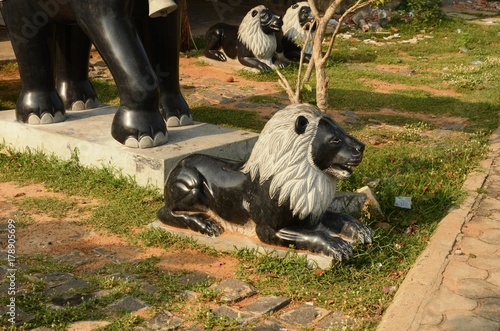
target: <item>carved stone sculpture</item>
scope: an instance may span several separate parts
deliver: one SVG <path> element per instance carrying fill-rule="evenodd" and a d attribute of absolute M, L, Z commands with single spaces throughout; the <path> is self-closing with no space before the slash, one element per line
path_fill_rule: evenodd
<path fill-rule="evenodd" d="M 314 106 L 307 104 L 289 106 L 277 112 L 264 127 L 247 162 L 239 162 L 198 154 L 186 157 L 174 166 L 167 178 L 164 192 L 165 204 L 158 212 L 159 219 L 165 224 L 176 227 L 189 229 L 211 236 L 219 236 L 224 232 L 224 226 L 253 226 L 255 235 L 264 243 L 307 250 L 345 261 L 352 253 L 352 241 L 358 240 L 364 243 L 371 243 L 373 231 L 359 221 L 348 215 L 328 211 L 336 190 L 336 180 L 349 178 L 352 172 L 350 168 L 359 164 L 363 158 L 364 144 L 345 132 L 327 115 Z"/>
<path fill-rule="evenodd" d="M 212 26 L 206 33 L 205 38 L 206 42 L 205 55 L 206 57 L 220 61 L 227 61 L 227 57 L 234 59 L 238 58 L 239 62 L 246 66 L 266 71 L 270 70 L 275 66 L 282 68 L 289 64 L 284 61 L 276 59 L 276 52 L 277 46 L 276 33 L 280 31 L 283 24 L 281 17 L 276 15 L 269 9 L 262 5 L 252 8 L 246 15 L 239 26 L 231 25 L 224 23 L 218 23 Z"/>
<path fill-rule="evenodd" d="M 305 48 L 304 61 L 309 62 L 312 51 L 312 42 L 314 38 L 314 32 L 316 27 L 314 23 L 314 19 L 307 1 L 303 1 L 294 4 L 288 8 L 283 18 L 283 36 L 281 39 L 282 52 L 286 59 L 293 61 L 299 61 L 302 49 Z M 307 29 L 306 23 L 312 24 L 311 33 L 308 43 L 306 45 Z"/>
<path fill-rule="evenodd" d="M 146 148 L 164 144 L 167 140 L 167 130 L 165 119 L 170 126 L 186 125 L 192 122 L 189 108 L 180 91 L 178 67 L 179 55 L 180 10 L 175 10 L 177 5 L 171 0 L 156 0 L 152 3 L 165 2 L 163 8 L 153 7 L 150 14 L 159 18 L 150 18 L 148 0 L 3 0 L 3 13 L 18 63 L 22 84 L 22 91 L 16 106 L 16 120 L 31 124 L 47 124 L 66 120 L 66 110 L 78 110 L 92 108 L 99 104 L 94 90 L 88 78 L 89 51 L 93 43 L 109 67 L 117 86 L 120 97 L 120 105 L 114 117 L 111 129 L 112 137 L 125 146 Z"/>

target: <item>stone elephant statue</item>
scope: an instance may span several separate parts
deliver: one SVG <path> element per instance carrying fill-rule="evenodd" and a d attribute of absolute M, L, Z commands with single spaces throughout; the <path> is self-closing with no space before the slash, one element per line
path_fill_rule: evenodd
<path fill-rule="evenodd" d="M 0 5 L 18 63 L 22 84 L 22 91 L 16 105 L 16 119 L 22 122 L 32 124 L 46 124 L 64 121 L 66 110 L 82 110 L 99 106 L 95 91 L 88 78 L 89 52 L 93 43 L 110 69 L 116 83 L 120 98 L 120 105 L 113 119 L 111 133 L 115 140 L 129 147 L 147 148 L 164 144 L 167 140 L 167 126 L 187 125 L 192 122 L 189 108 L 180 90 L 179 75 L 180 10 L 174 0 L 103 0 L 0 0 Z M 159 1 L 171 3 L 161 10 L 151 8 L 151 4 Z"/>

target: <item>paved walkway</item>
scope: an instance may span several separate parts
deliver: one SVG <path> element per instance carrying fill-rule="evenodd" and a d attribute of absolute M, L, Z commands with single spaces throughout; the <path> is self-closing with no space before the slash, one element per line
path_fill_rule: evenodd
<path fill-rule="evenodd" d="M 464 185 L 468 197 L 460 207 L 450 212 L 441 222 L 427 248 L 421 255 L 405 279 L 378 327 L 378 331 L 424 330 L 477 331 L 500 331 L 500 128 L 492 135 L 490 158 L 482 163 L 482 170 L 469 176 Z"/>

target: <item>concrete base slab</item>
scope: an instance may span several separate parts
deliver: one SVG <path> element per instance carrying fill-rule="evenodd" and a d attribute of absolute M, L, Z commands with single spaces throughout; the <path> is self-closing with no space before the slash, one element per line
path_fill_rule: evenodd
<path fill-rule="evenodd" d="M 192 153 L 200 153 L 237 160 L 245 160 L 250 153 L 259 134 L 244 131 L 231 129 L 203 123 L 198 123 L 188 126 L 168 129 L 168 143 L 162 146 L 146 149 L 139 149 L 129 148 L 119 144 L 111 136 L 111 124 L 116 107 L 106 106 L 85 111 L 78 111 L 68 112 L 66 121 L 48 125 L 29 125 L 15 121 L 15 110 L 0 111 L 0 140 L 17 151 L 32 150 L 39 150 L 65 160 L 70 159 L 76 152 L 82 165 L 100 167 L 111 167 L 118 170 L 125 176 L 130 176 L 135 179 L 138 184 L 144 186 L 149 185 L 162 189 L 167 174 L 176 161 Z"/>
<path fill-rule="evenodd" d="M 164 224 L 161 221 L 157 220 L 148 225 L 148 228 L 156 228 L 166 231 L 183 238 L 187 238 L 195 240 L 199 243 L 213 248 L 219 251 L 227 252 L 231 252 L 237 249 L 241 249 L 245 248 L 250 249 L 262 254 L 274 254 L 279 257 L 284 257 L 294 251 L 290 249 L 274 246 L 264 244 L 256 239 L 254 240 L 251 238 L 238 233 L 226 230 L 224 233 L 217 237 L 210 237 L 190 230 L 180 229 L 168 226 Z M 312 266 L 316 266 L 322 269 L 327 269 L 331 267 L 333 258 L 305 252 L 296 252 L 300 256 L 305 256 L 308 262 Z"/>

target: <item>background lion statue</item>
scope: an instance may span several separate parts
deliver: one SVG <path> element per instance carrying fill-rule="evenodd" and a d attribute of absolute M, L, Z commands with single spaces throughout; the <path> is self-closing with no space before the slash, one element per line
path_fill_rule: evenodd
<path fill-rule="evenodd" d="M 158 217 L 164 224 L 193 230 L 211 236 L 218 236 L 224 231 L 222 223 L 240 226 L 254 225 L 255 234 L 264 243 L 307 250 L 344 260 L 352 255 L 352 241 L 358 240 L 364 243 L 371 243 L 373 231 L 349 215 L 331 212 L 327 210 L 333 200 L 336 189 L 336 180 L 349 178 L 352 172 L 350 167 L 358 165 L 362 160 L 364 145 L 339 127 L 331 118 L 316 107 L 308 104 L 293 104 L 277 112 L 265 126 L 247 162 L 239 162 L 198 154 L 191 155 L 179 161 L 168 175 L 164 190 L 165 204 L 158 212 Z M 211 217 L 212 212 L 218 217 Z"/>
<path fill-rule="evenodd" d="M 270 70 L 275 66 L 282 68 L 289 64 L 284 61 L 275 58 L 277 46 L 276 33 L 280 31 L 283 24 L 281 17 L 276 15 L 269 9 L 262 5 L 259 5 L 250 10 L 243 19 L 239 26 L 231 25 L 223 23 L 218 23 L 208 29 L 205 36 L 206 46 L 204 54 L 209 58 L 220 61 L 227 61 L 226 56 L 232 59 L 238 58 L 239 62 L 246 66 L 266 71 Z"/>
<path fill-rule="evenodd" d="M 111 128 L 111 134 L 116 141 L 129 147 L 147 148 L 164 144 L 168 139 L 166 121 L 170 127 L 191 124 L 192 120 L 189 108 L 181 93 L 179 83 L 179 69 L 180 11 L 175 2 L 170 1 L 170 7 L 163 10 L 169 15 L 165 16 L 153 9 L 155 18 L 150 17 L 149 3 L 158 3 L 144 0 L 3 0 L 0 4 L 19 67 L 22 84 L 22 91 L 16 105 L 16 117 L 18 121 L 31 124 L 47 124 L 64 121 L 66 117 L 66 110 L 83 110 L 99 106 L 95 91 L 88 78 L 89 54 L 93 43 L 107 64 L 115 80 L 120 97 L 120 105 L 115 114 Z"/>
<path fill-rule="evenodd" d="M 281 47 L 279 47 L 279 52 L 282 52 L 285 58 L 292 61 L 299 61 L 300 59 L 302 48 L 305 48 L 304 60 L 308 62 L 310 60 L 312 51 L 312 42 L 314 38 L 314 32 L 316 27 L 314 23 L 315 21 L 307 1 L 303 1 L 294 4 L 288 8 L 283 18 L 283 22 L 281 43 Z M 307 23 L 312 24 L 310 37 L 308 43 L 305 44 L 307 33 Z"/>

